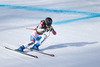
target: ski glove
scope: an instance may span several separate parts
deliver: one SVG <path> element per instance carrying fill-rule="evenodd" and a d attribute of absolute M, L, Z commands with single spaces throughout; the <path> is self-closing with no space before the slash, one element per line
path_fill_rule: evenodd
<path fill-rule="evenodd" d="M 50 27 L 51 28 L 47 28 L 46 31 L 49 32 L 47 31 L 52 31 L 54 29 Z"/>

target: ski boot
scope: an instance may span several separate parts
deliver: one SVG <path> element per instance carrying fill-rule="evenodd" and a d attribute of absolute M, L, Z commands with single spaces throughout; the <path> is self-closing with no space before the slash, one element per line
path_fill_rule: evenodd
<path fill-rule="evenodd" d="M 31 49 L 30 47 L 31 50 L 34 49 L 39 51 L 39 48 L 40 44 L 39 43 L 35 44 Z"/>
<path fill-rule="evenodd" d="M 20 46 L 17 50 L 18 51 L 23 52 L 24 48 L 25 49 L 24 45 Z"/>

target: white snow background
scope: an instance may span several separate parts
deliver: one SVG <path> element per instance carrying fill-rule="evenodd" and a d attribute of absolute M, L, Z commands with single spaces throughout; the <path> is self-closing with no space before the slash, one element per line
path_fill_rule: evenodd
<path fill-rule="evenodd" d="M 0 67 L 100 67 L 100 0 L 0 0 Z M 6 46 L 15 49 L 24 44 L 28 43 L 30 40 L 30 35 L 33 30 L 26 30 L 26 28 L 35 28 L 40 22 L 40 20 L 42 20 L 49 16 L 53 19 L 53 26 L 55 29 L 57 33 L 57 35 L 55 36 L 51 33 L 49 38 L 40 46 L 40 50 L 47 53 L 55 54 L 55 57 L 51 57 L 34 52 L 28 52 L 26 49 L 26 52 L 33 55 L 37 55 L 39 58 L 37 59 L 23 55 L 19 53 L 14 52 L 6 49 L 3 47 Z"/>

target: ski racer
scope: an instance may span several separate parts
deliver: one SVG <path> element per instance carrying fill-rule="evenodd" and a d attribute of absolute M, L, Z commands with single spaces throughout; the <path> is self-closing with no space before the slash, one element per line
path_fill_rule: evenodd
<path fill-rule="evenodd" d="M 47 31 L 54 33 L 52 34 L 56 35 L 56 31 L 54 29 L 51 25 L 52 25 L 52 19 L 49 17 L 48 16 L 45 20 L 41 20 L 40 24 L 36 27 L 30 37 L 31 42 L 25 45 L 20 46 L 17 50 L 23 52 L 23 50 L 31 45 L 32 45 L 34 46 L 30 48 L 32 49 L 39 50 L 39 46 L 46 40 L 48 36 L 44 33 L 47 32 L 49 32 Z"/>

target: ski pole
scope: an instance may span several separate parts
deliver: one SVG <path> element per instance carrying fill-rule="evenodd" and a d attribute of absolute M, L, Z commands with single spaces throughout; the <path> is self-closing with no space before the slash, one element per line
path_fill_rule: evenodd
<path fill-rule="evenodd" d="M 26 29 L 31 30 L 38 30 L 36 29 L 30 28 L 26 28 Z"/>

